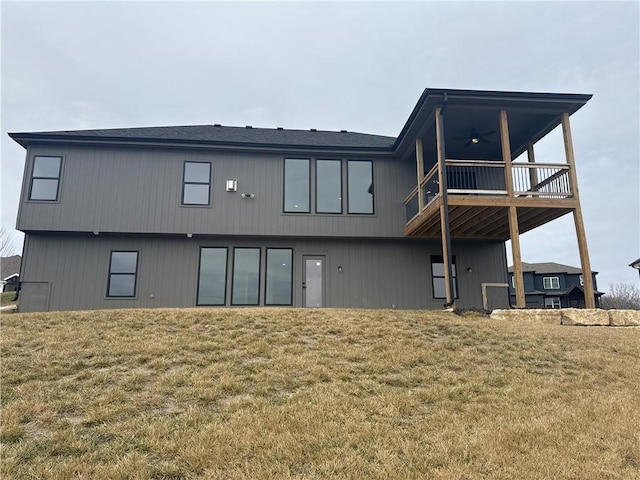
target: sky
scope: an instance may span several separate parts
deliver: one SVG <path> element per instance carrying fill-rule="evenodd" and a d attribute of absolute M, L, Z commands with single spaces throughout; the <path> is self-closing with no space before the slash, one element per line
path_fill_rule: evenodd
<path fill-rule="evenodd" d="M 347 2 L 1 2 L 1 225 L 10 232 L 18 254 L 24 235 L 14 230 L 26 151 L 7 136 L 7 132 L 204 124 L 338 130 L 397 136 L 425 87 L 439 88 L 593 94 L 593 100 L 571 117 L 571 123 L 582 206 L 592 269 L 598 272 L 598 290 L 607 291 L 612 283 L 638 284 L 638 272 L 627 266 L 640 256 L 640 78 L 640 4 L 636 2 Z M 572 215 L 568 215 L 520 236 L 523 262 L 556 262 L 580 267 L 580 261 Z M 557 129 L 536 145 L 536 162 L 565 162 L 561 131 Z"/>

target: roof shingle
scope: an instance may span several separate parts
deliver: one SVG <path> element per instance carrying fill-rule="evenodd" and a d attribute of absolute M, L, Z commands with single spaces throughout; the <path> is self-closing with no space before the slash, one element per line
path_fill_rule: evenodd
<path fill-rule="evenodd" d="M 25 133 L 10 133 L 9 135 L 24 146 L 31 140 L 62 140 L 66 139 L 85 140 L 105 140 L 163 141 L 185 143 L 207 143 L 215 145 L 269 146 L 276 147 L 318 147 L 392 150 L 396 137 L 385 136 L 342 131 L 306 130 L 295 130 L 276 128 L 261 128 L 212 125 L 195 125 L 191 126 L 171 126 L 105 129 L 66 131 L 56 131 Z"/>

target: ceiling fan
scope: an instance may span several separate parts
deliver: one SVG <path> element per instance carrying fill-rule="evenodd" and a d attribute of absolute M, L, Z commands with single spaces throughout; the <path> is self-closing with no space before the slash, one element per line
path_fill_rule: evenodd
<path fill-rule="evenodd" d="M 462 136 L 454 137 L 455 140 L 468 140 L 464 145 L 465 148 L 472 144 L 485 143 L 491 143 L 491 140 L 486 138 L 496 133 L 496 130 L 492 130 L 481 133 L 476 129 L 472 128 L 468 136 Z"/>

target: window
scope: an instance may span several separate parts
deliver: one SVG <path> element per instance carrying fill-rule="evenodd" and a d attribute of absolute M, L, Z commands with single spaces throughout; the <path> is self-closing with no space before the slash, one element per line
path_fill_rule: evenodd
<path fill-rule="evenodd" d="M 559 277 L 543 277 L 543 288 L 546 289 L 559 289 L 560 287 L 559 281 Z"/>
<path fill-rule="evenodd" d="M 48 201 L 58 201 L 60 179 L 62 162 L 62 157 L 56 156 L 35 156 L 34 161 L 30 189 L 29 200 Z"/>
<path fill-rule="evenodd" d="M 545 298 L 545 308 L 549 308 L 560 309 L 561 307 L 561 301 L 559 297 L 549 297 Z"/>
<path fill-rule="evenodd" d="M 353 214 L 374 214 L 373 193 L 373 174 L 371 161 L 348 161 L 347 169 L 348 185 L 348 213 Z"/>
<path fill-rule="evenodd" d="M 342 213 L 342 162 L 339 160 L 316 160 L 316 213 Z"/>
<path fill-rule="evenodd" d="M 433 298 L 438 299 L 446 299 L 446 293 L 445 270 L 443 258 L 442 256 L 431 256 L 431 268 L 433 287 Z M 452 258 L 452 268 L 453 292 L 454 298 L 459 298 L 458 294 L 456 260 L 454 255 Z"/>
<path fill-rule="evenodd" d="M 513 274 L 511 277 L 511 285 L 514 290 L 515 288 L 515 277 Z"/>
<path fill-rule="evenodd" d="M 208 162 L 184 162 L 182 201 L 182 205 L 202 205 L 206 206 L 210 205 L 211 164 Z"/>
<path fill-rule="evenodd" d="M 260 265 L 260 248 L 234 248 L 234 255 L 232 293 L 232 305 L 259 305 Z"/>
<path fill-rule="evenodd" d="M 266 282 L 265 305 L 292 305 L 292 249 L 287 249 L 267 248 L 266 267 Z"/>
<path fill-rule="evenodd" d="M 203 247 L 200 251 L 200 263 L 198 284 L 197 305 L 225 305 L 226 299 L 227 250 L 226 248 L 207 248 Z"/>
<path fill-rule="evenodd" d="M 284 212 L 293 212 L 310 213 L 310 161 L 307 159 L 285 159 L 284 178 Z"/>
<path fill-rule="evenodd" d="M 108 278 L 107 297 L 135 297 L 136 289 L 138 258 L 138 251 L 112 251 L 110 258 L 109 274 Z"/>

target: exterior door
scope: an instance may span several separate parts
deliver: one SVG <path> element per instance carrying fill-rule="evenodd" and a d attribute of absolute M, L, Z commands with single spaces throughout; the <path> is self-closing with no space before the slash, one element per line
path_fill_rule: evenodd
<path fill-rule="evenodd" d="M 313 308 L 324 307 L 324 279 L 325 257 L 321 255 L 303 255 L 304 270 L 303 287 L 303 294 L 304 306 Z"/>

